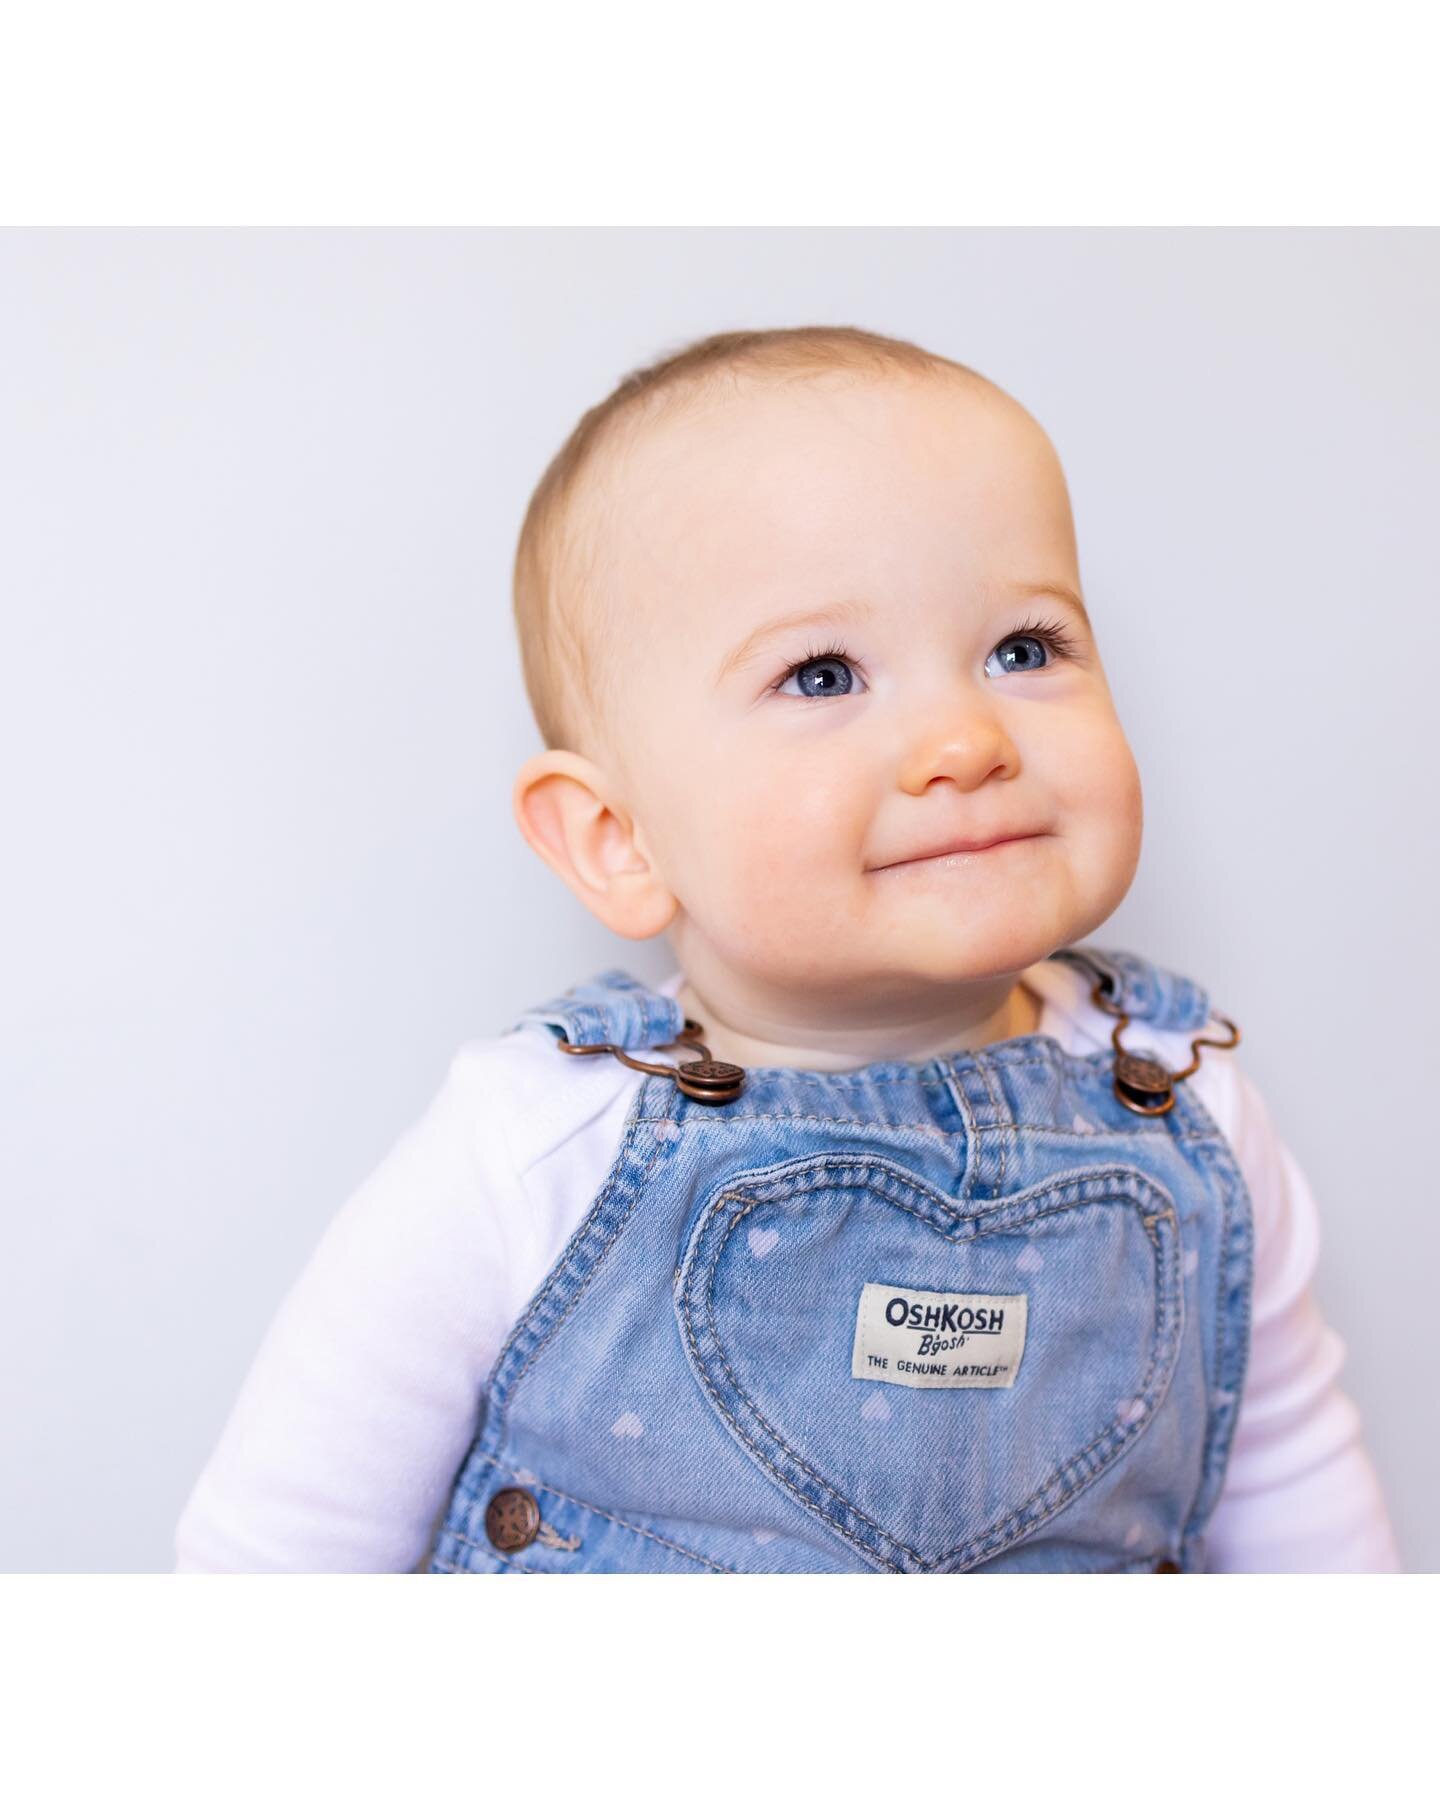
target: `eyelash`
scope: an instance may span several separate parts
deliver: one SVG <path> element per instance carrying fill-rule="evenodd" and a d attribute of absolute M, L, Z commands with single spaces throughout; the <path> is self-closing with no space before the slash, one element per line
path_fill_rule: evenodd
<path fill-rule="evenodd" d="M 1057 620 L 1028 620 L 998 641 L 996 647 L 1015 638 L 1027 636 L 1040 639 L 1058 659 L 1074 660 L 1079 654 L 1079 645 Z M 793 675 L 813 662 L 830 659 L 842 660 L 860 667 L 841 642 L 836 641 L 826 648 L 810 651 L 788 667 L 770 687 L 770 692 L 777 692 Z"/>

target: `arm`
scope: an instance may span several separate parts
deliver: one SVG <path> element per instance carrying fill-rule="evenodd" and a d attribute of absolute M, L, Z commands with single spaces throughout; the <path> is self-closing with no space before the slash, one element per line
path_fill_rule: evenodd
<path fill-rule="evenodd" d="M 1226 1480 L 1207 1533 L 1207 1569 L 1214 1572 L 1394 1572 L 1401 1566 L 1380 1483 L 1363 1442 L 1360 1412 L 1336 1382 L 1346 1352 L 1342 1340 L 1325 1322 L 1311 1288 L 1319 1251 L 1319 1219 L 1307 1178 L 1276 1131 L 1263 1098 L 1238 1064 L 1231 1064 L 1228 1121 L 1216 1108 L 1250 1188 L 1254 1208 L 1255 1262 L 1249 1361 Z"/>
<path fill-rule="evenodd" d="M 483 1061 L 461 1051 L 427 1110 L 337 1212 L 278 1311 L 177 1526 L 175 1572 L 409 1572 L 421 1561 L 477 1424 L 477 1406 L 491 1359 L 508 1326 L 503 1195 L 494 1191 L 508 1171 L 508 1153 L 485 1148 Z"/>

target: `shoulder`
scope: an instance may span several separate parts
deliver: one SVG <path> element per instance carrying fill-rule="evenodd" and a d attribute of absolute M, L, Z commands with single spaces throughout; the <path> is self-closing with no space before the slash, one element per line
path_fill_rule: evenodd
<path fill-rule="evenodd" d="M 613 1114 L 624 1114 L 644 1076 L 608 1055 L 567 1056 L 549 1031 L 525 1025 L 497 1035 L 469 1038 L 455 1049 L 432 1107 L 472 1141 L 478 1155 L 491 1154 L 503 1142 L 514 1173 L 521 1175 L 577 1133 Z"/>
<path fill-rule="evenodd" d="M 465 1039 L 452 1050 L 423 1102 L 389 1138 L 387 1146 L 332 1219 L 327 1238 L 352 1239 L 378 1245 L 404 1235 L 419 1250 L 422 1239 L 437 1244 L 458 1220 L 471 1230 L 477 1218 L 493 1223 L 507 1215 L 531 1210 L 525 1195 L 527 1173 L 559 1146 L 570 1144 L 580 1158 L 608 1135 L 607 1113 L 623 1122 L 629 1097 L 642 1077 L 609 1057 L 570 1057 L 557 1050 L 550 1035 L 530 1027 Z"/>
<path fill-rule="evenodd" d="M 1024 970 L 1022 979 L 1043 1001 L 1041 1030 L 1061 1041 L 1067 1050 L 1080 1055 L 1111 1051 L 1117 1019 L 1094 1002 L 1094 984 L 1088 972 L 1069 961 L 1046 959 Z M 1190 1059 L 1192 1038 L 1223 1031 L 1215 1022 L 1190 1029 L 1169 1029 L 1137 1014 L 1126 1023 L 1121 1034 L 1125 1049 L 1154 1053 L 1171 1068 L 1182 1068 Z M 1166 983 L 1181 983 L 1208 995 L 1204 985 L 1127 951 L 1127 961 L 1154 971 Z M 1234 1052 L 1202 1051 L 1202 1069 Z"/>
<path fill-rule="evenodd" d="M 1210 1044 L 1199 1045 L 1199 1067 L 1180 1084 L 1185 1098 L 1202 1109 L 1228 1146 L 1246 1186 L 1255 1241 L 1255 1318 L 1273 1316 L 1298 1296 L 1312 1276 L 1319 1254 L 1319 1214 L 1310 1185 L 1280 1131 L 1270 1103 L 1251 1070 L 1244 1040 L 1244 1023 L 1206 982 L 1190 976 L 1209 996 L 1212 1009 L 1241 1027 L 1243 1041 L 1233 1050 Z M 1090 981 L 1079 967 L 1047 961 L 1039 980 L 1056 1022 L 1080 1055 L 1111 1048 L 1115 1020 L 1092 1002 Z M 1182 1069 L 1194 1056 L 1193 1039 L 1227 1035 L 1217 1018 L 1192 1030 L 1162 1030 L 1146 1019 L 1132 1019 L 1121 1033 L 1125 1048 L 1149 1052 L 1172 1069 Z"/>
<path fill-rule="evenodd" d="M 1251 1192 L 1257 1241 L 1297 1235 L 1313 1237 L 1314 1206 L 1309 1189 L 1281 1137 L 1264 1094 L 1251 1073 L 1243 1045 L 1232 1050 L 1201 1044 L 1198 1067 L 1182 1086 L 1188 1099 L 1198 1102 L 1228 1144 Z M 1026 971 L 1024 979 L 1043 999 L 1042 1028 L 1078 1056 L 1110 1051 L 1115 1018 L 1094 1004 L 1091 983 L 1084 971 L 1067 962 L 1047 960 Z M 1122 1038 L 1125 1048 L 1155 1055 L 1171 1069 L 1180 1070 L 1191 1060 L 1196 1036 L 1225 1035 L 1216 1020 L 1194 1029 L 1166 1030 L 1138 1017 L 1123 1027 Z M 1208 990 L 1214 1008 L 1244 1029 L 1221 997 Z"/>
<path fill-rule="evenodd" d="M 336 1305 L 362 1304 L 379 1329 L 386 1318 L 410 1331 L 417 1308 L 449 1317 L 462 1335 L 473 1333 L 477 1316 L 499 1329 L 531 1288 L 584 1202 L 594 1163 L 603 1162 L 612 1137 L 606 1109 L 623 1125 L 626 1084 L 595 1066 L 614 1058 L 567 1058 L 531 1028 L 465 1040 L 454 1049 L 430 1098 L 328 1220 L 290 1306 L 329 1315 Z M 567 1155 L 542 1173 L 537 1166 L 564 1145 Z"/>

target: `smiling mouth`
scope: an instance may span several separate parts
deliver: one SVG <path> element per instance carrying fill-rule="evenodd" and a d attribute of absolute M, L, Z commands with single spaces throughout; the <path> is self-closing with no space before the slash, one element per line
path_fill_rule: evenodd
<path fill-rule="evenodd" d="M 956 848 L 877 867 L 873 872 L 883 872 L 889 870 L 930 864 L 978 856 L 1017 843 L 1040 837 L 1043 833 L 1026 833 L 991 841 L 990 843 L 966 849 Z"/>

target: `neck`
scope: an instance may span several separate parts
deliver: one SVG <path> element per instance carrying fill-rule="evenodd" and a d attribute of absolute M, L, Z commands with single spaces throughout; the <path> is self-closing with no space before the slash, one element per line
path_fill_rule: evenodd
<path fill-rule="evenodd" d="M 794 1067 L 826 1072 L 842 1072 L 875 1060 L 925 1060 L 1037 1032 L 1043 1004 L 1037 994 L 1017 979 L 993 1012 L 957 1031 L 943 1019 L 920 1022 L 918 1026 L 868 1038 L 865 1050 L 857 1052 L 854 1036 L 844 1035 L 844 1048 L 824 1043 L 793 1044 L 727 1018 L 686 980 L 674 994 L 686 1018 L 700 1022 L 700 1035 L 711 1057 L 745 1067 Z"/>

